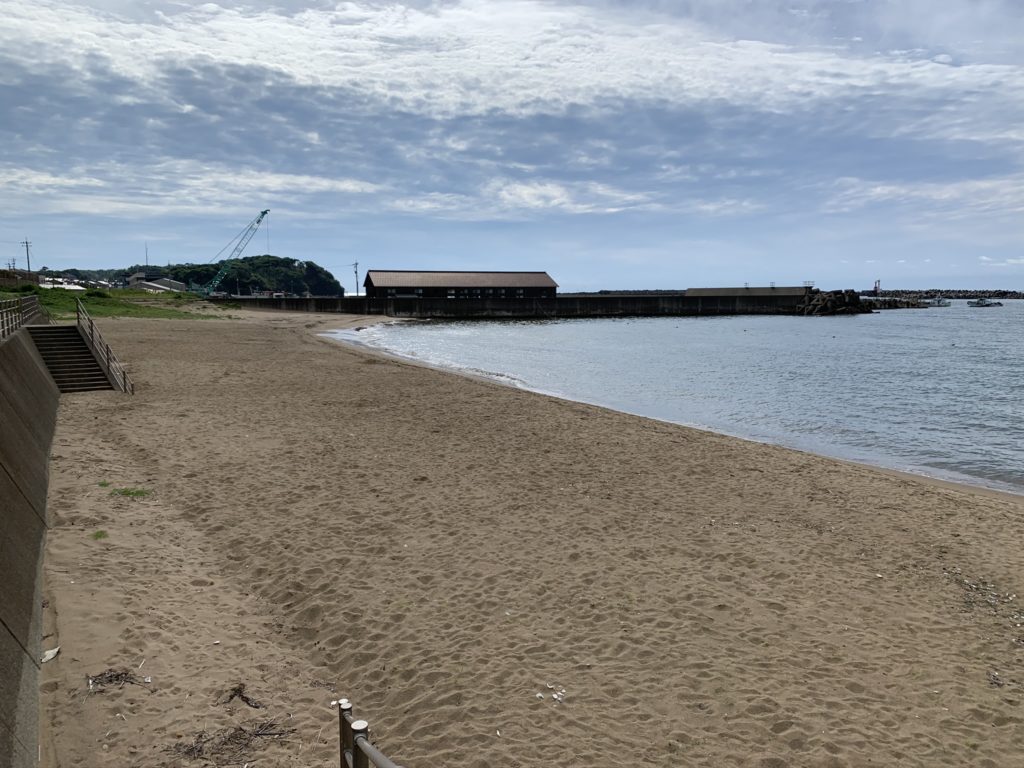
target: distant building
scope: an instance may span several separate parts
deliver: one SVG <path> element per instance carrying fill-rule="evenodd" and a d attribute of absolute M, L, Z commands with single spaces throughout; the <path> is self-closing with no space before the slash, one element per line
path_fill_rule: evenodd
<path fill-rule="evenodd" d="M 139 283 L 148 282 L 155 282 L 163 278 L 163 272 L 151 271 L 144 272 L 140 271 L 132 274 L 128 276 L 126 281 L 128 286 L 131 287 Z"/>
<path fill-rule="evenodd" d="M 187 285 L 183 282 L 167 278 L 160 278 L 148 281 L 152 283 L 177 292 L 185 292 L 187 289 Z"/>
<path fill-rule="evenodd" d="M 380 298 L 520 299 L 525 298 L 555 298 L 558 286 L 546 272 L 504 272 L 369 270 L 363 284 L 368 298 Z"/>
<path fill-rule="evenodd" d="M 39 287 L 44 289 L 59 288 L 70 291 L 86 291 L 88 287 L 62 278 L 46 278 L 40 280 Z"/>

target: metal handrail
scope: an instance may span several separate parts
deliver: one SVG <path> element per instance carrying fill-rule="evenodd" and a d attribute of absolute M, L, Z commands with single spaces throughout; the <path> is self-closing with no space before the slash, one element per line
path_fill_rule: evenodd
<path fill-rule="evenodd" d="M 109 345 L 105 342 L 97 329 L 93 320 L 80 300 L 76 298 L 76 322 L 82 334 L 97 360 L 110 381 L 118 388 L 125 393 L 134 394 L 134 385 L 123 366 L 113 354 Z"/>
<path fill-rule="evenodd" d="M 378 768 L 404 768 L 381 753 L 369 740 L 369 726 L 365 720 L 355 719 L 352 713 L 352 704 L 346 699 L 331 701 L 331 707 L 338 707 L 339 731 L 339 750 L 340 768 L 368 768 L 372 765 Z"/>
<path fill-rule="evenodd" d="M 52 322 L 50 315 L 40 302 L 38 296 L 29 296 L 12 299 L 0 300 L 0 341 L 12 334 L 22 326 L 34 324 L 44 324 Z"/>

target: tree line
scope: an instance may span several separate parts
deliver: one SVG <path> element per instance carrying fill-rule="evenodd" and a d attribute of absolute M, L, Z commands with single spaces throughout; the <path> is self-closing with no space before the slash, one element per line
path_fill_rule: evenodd
<path fill-rule="evenodd" d="M 264 254 L 231 260 L 219 289 L 232 293 L 248 294 L 262 291 L 282 292 L 295 295 L 338 296 L 344 294 L 344 289 L 331 273 L 314 262 Z M 208 264 L 134 265 L 125 269 L 64 269 L 59 271 L 60 275 L 86 281 L 104 281 L 114 284 L 126 281 L 128 276 L 142 271 L 152 278 L 162 277 L 180 281 L 190 287 L 194 285 L 204 286 L 214 279 L 225 262 L 217 262 Z M 49 273 L 58 274 L 56 270 L 43 269 Z"/>

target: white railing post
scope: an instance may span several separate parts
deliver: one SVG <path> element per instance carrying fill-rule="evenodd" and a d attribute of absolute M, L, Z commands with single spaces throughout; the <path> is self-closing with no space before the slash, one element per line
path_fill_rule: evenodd
<path fill-rule="evenodd" d="M 369 760 L 367 756 L 359 746 L 360 740 L 368 740 L 368 723 L 364 720 L 356 720 L 351 724 L 352 734 L 352 768 L 369 768 Z"/>

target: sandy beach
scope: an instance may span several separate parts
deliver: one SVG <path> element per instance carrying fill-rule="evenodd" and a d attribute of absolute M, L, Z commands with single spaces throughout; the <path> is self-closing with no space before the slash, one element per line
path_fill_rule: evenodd
<path fill-rule="evenodd" d="M 50 472 L 44 647 L 61 646 L 60 656 L 43 666 L 43 766 L 337 766 L 335 697 L 350 697 L 380 749 L 404 766 L 980 766 L 998 768 L 1024 763 L 1024 548 L 1020 547 L 1024 499 L 865 467 L 568 402 L 383 357 L 316 335 L 325 329 L 366 324 L 366 317 L 235 312 L 231 319 L 185 321 L 122 319 L 97 323 L 137 384 L 135 397 L 114 393 L 62 395 Z"/>

